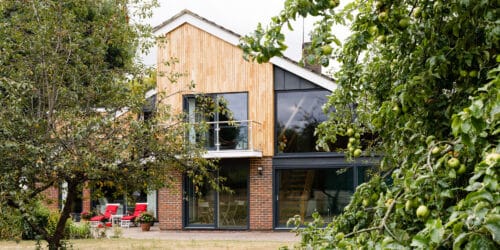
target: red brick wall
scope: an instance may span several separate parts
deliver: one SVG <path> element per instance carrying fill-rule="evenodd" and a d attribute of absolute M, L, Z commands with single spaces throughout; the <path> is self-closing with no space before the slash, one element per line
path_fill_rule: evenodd
<path fill-rule="evenodd" d="M 58 193 L 59 195 L 58 188 L 54 187 L 51 187 L 49 188 L 43 192 L 43 194 L 45 197 L 45 204 L 50 210 L 54 211 L 58 211 L 59 209 L 59 200 Z"/>
<path fill-rule="evenodd" d="M 182 190 L 182 174 L 177 172 L 178 173 L 172 173 L 172 182 L 170 188 L 165 188 L 158 190 L 158 212 L 159 226 L 161 230 L 178 230 L 182 229 L 182 207 L 183 203 Z"/>
<path fill-rule="evenodd" d="M 82 211 L 91 211 L 91 198 L 90 189 L 86 187 L 83 188 L 82 201 Z"/>
<path fill-rule="evenodd" d="M 260 159 L 251 159 L 250 164 L 250 170 L 249 177 L 250 199 L 249 203 L 250 205 L 249 214 L 250 222 L 249 228 L 252 230 L 269 230 L 273 229 L 273 212 L 272 208 L 273 200 L 272 201 L 273 196 L 272 162 L 272 157 L 264 157 Z M 259 175 L 258 167 L 262 167 L 262 175 Z"/>

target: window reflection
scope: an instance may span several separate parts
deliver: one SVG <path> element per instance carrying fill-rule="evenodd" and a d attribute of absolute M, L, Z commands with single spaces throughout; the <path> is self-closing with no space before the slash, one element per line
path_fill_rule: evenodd
<path fill-rule="evenodd" d="M 354 190 L 354 173 L 353 168 L 346 168 L 339 171 L 341 169 L 309 169 L 277 170 L 279 180 L 278 195 L 278 226 L 285 226 L 289 218 L 299 215 L 304 223 L 312 221 L 312 213 L 316 211 L 321 215 L 325 222 L 330 222 L 333 216 L 339 214 L 349 202 Z"/>
<path fill-rule="evenodd" d="M 325 103 L 330 92 L 326 90 L 315 90 L 313 91 L 285 91 L 276 93 L 277 105 L 276 125 L 277 127 L 277 153 L 314 152 L 319 151 L 315 148 L 317 137 L 313 135 L 316 128 L 321 122 L 326 121 L 326 116 L 321 109 Z"/>
<path fill-rule="evenodd" d="M 194 129 L 190 130 L 188 137 L 189 141 L 204 141 L 208 150 L 247 149 L 248 149 L 248 120 L 247 93 L 225 93 L 223 94 L 211 94 L 186 97 L 185 101 L 189 122 L 194 123 L 207 122 L 207 131 L 202 134 L 197 134 Z"/>

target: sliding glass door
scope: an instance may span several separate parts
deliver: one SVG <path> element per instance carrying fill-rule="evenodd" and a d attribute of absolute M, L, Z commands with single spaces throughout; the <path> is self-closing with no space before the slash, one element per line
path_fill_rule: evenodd
<path fill-rule="evenodd" d="M 224 186 L 228 187 L 231 191 L 227 192 L 218 192 L 206 184 L 199 186 L 195 186 L 189 178 L 185 178 L 184 192 L 185 196 L 184 212 L 185 222 L 185 226 L 189 228 L 238 229 L 244 229 L 248 227 L 248 174 L 249 176 L 248 160 L 240 159 L 232 159 L 230 160 L 220 160 L 218 175 L 223 182 Z"/>

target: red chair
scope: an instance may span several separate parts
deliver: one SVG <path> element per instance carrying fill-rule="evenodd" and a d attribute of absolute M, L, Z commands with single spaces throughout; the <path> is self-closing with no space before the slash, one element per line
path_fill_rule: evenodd
<path fill-rule="evenodd" d="M 102 222 L 111 220 L 111 216 L 116 214 L 120 204 L 112 204 L 110 203 L 106 205 L 106 208 L 104 214 L 98 215 L 91 218 L 90 217 L 90 222 L 91 226 L 95 227 L 99 227 L 99 224 L 100 226 Z"/>
<path fill-rule="evenodd" d="M 120 226 L 123 227 L 130 227 L 130 225 L 134 220 L 137 217 L 142 213 L 147 211 L 147 203 L 136 203 L 133 214 L 131 215 L 122 216 Z"/>

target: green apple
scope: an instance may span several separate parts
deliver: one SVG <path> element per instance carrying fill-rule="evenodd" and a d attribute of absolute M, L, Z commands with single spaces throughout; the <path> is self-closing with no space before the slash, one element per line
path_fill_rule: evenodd
<path fill-rule="evenodd" d="M 457 174 L 458 174 L 460 175 L 465 173 L 467 168 L 466 169 L 466 165 L 465 164 L 461 164 L 458 170 L 457 169 Z"/>
<path fill-rule="evenodd" d="M 406 211 L 410 211 L 412 209 L 413 205 L 412 200 L 407 200 L 405 204 L 405 209 Z"/>
<path fill-rule="evenodd" d="M 333 49 L 330 45 L 325 45 L 321 47 L 322 51 L 322 54 L 325 55 L 330 55 L 332 53 Z"/>
<path fill-rule="evenodd" d="M 345 236 L 343 232 L 340 232 L 335 235 L 335 239 L 339 241 L 345 238 L 343 237 Z"/>
<path fill-rule="evenodd" d="M 421 7 L 416 7 L 413 11 L 413 16 L 417 18 L 421 16 L 422 11 Z"/>
<path fill-rule="evenodd" d="M 355 149 L 353 153 L 354 158 L 355 157 L 357 157 L 361 156 L 362 152 L 362 150 L 358 148 L 359 149 Z"/>
<path fill-rule="evenodd" d="M 365 199 L 362 200 L 362 204 L 364 207 L 368 207 L 370 204 L 370 200 L 365 198 Z"/>
<path fill-rule="evenodd" d="M 369 29 L 369 33 L 372 35 L 376 35 L 378 32 L 378 27 L 375 25 L 371 26 Z"/>
<path fill-rule="evenodd" d="M 347 136 L 349 136 L 350 137 L 354 135 L 354 129 L 350 128 L 348 128 L 347 133 L 346 132 Z"/>
<path fill-rule="evenodd" d="M 416 213 L 417 217 L 420 218 L 426 218 L 429 214 L 430 212 L 428 208 L 424 205 L 421 205 L 417 208 Z"/>
<path fill-rule="evenodd" d="M 431 151 L 432 154 L 435 155 L 439 154 L 441 151 L 441 149 L 440 148 L 436 146 L 437 147 L 433 147 Z"/>
<path fill-rule="evenodd" d="M 385 12 L 380 12 L 378 15 L 378 19 L 380 22 L 384 22 L 387 21 L 388 17 L 388 14 L 384 11 Z"/>
<path fill-rule="evenodd" d="M 400 19 L 398 23 L 400 28 L 404 29 L 407 28 L 410 24 L 410 18 L 404 18 Z"/>
<path fill-rule="evenodd" d="M 460 164 L 460 163 L 459 159 L 458 159 L 454 157 L 451 158 L 447 161 L 447 165 L 452 168 L 457 168 Z"/>
<path fill-rule="evenodd" d="M 378 36 L 376 40 L 380 43 L 385 43 L 386 39 L 387 38 L 383 35 L 379 35 L 381 36 Z"/>

